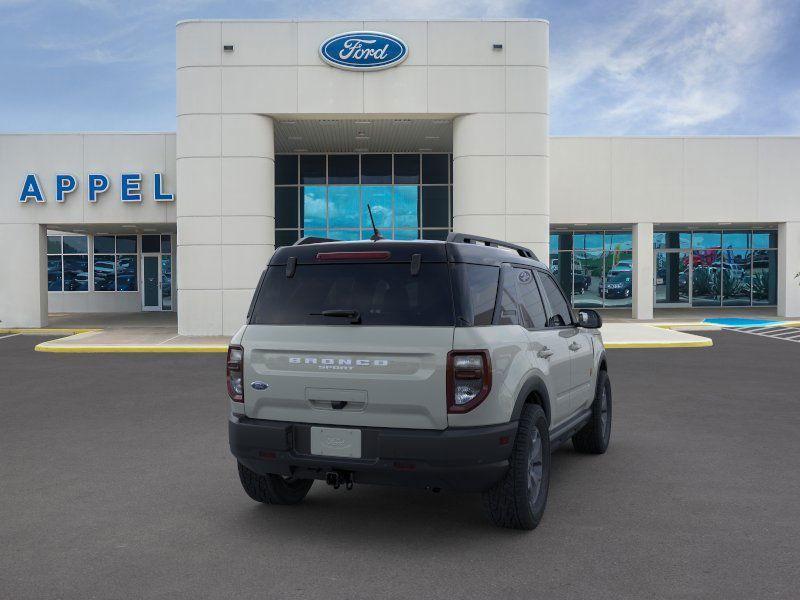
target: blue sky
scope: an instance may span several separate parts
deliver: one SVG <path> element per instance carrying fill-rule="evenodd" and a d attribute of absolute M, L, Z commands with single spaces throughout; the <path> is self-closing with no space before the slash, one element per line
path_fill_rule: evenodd
<path fill-rule="evenodd" d="M 188 18 L 389 18 L 540 17 L 551 21 L 551 134 L 558 135 L 800 134 L 800 3 L 796 0 L 611 1 L 436 0 L 304 1 L 243 1 L 163 0 L 157 1 L 71 0 L 49 1 L 0 0 L 0 131 L 171 131 L 175 129 L 174 24 Z"/>

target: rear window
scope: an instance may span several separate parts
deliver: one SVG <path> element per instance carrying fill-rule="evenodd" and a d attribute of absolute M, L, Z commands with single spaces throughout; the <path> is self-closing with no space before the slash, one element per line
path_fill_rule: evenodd
<path fill-rule="evenodd" d="M 297 265 L 294 276 L 286 277 L 286 267 L 278 265 L 269 267 L 254 304 L 250 324 L 272 325 L 350 325 L 350 319 L 318 315 L 324 311 L 357 311 L 363 325 L 432 326 L 450 326 L 454 325 L 453 306 L 447 265 L 443 263 L 423 263 L 418 274 L 412 277 L 409 263 L 350 263 L 344 264 Z"/>

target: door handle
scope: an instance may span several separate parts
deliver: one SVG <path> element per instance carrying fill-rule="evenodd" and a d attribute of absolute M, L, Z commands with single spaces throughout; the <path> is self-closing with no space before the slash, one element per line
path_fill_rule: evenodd
<path fill-rule="evenodd" d="M 576 351 L 582 348 L 582 346 L 581 345 L 576 343 L 577 342 L 573 342 L 567 347 L 572 351 Z"/>
<path fill-rule="evenodd" d="M 555 353 L 547 347 L 545 346 L 537 352 L 537 356 L 541 358 L 545 358 L 546 359 L 550 357 Z"/>

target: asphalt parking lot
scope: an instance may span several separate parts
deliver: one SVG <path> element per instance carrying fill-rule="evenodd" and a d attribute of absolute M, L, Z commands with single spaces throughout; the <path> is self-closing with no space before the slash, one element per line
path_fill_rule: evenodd
<path fill-rule="evenodd" d="M 0 597 L 5 598 L 490 598 L 797 598 L 800 563 L 800 344 L 725 331 L 711 334 L 713 349 L 609 350 L 615 409 L 611 449 L 602 457 L 579 456 L 568 446 L 556 452 L 548 508 L 540 528 L 529 533 L 495 529 L 483 518 L 479 496 L 362 486 L 335 491 L 318 482 L 300 507 L 268 507 L 254 503 L 242 492 L 227 445 L 224 355 L 59 355 L 32 352 L 40 338 L 23 336 L 0 339 Z"/>

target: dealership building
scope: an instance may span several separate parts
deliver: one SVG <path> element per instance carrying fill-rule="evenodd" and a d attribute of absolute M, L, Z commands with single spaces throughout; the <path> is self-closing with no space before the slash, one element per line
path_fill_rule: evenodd
<path fill-rule="evenodd" d="M 548 22 L 538 20 L 469 20 L 461 21 L 188 21 L 177 24 L 177 133 L 0 134 L 0 327 L 46 326 L 49 312 L 177 311 L 179 334 L 230 335 L 243 322 L 255 285 L 274 248 L 308 235 L 350 240 L 371 236 L 368 204 L 384 237 L 398 239 L 444 239 L 451 230 L 493 237 L 530 247 L 557 275 L 576 306 L 615 308 L 638 319 L 650 319 L 660 307 L 748 307 L 790 318 L 800 316 L 800 179 L 800 137 L 550 137 L 548 133 Z"/>

